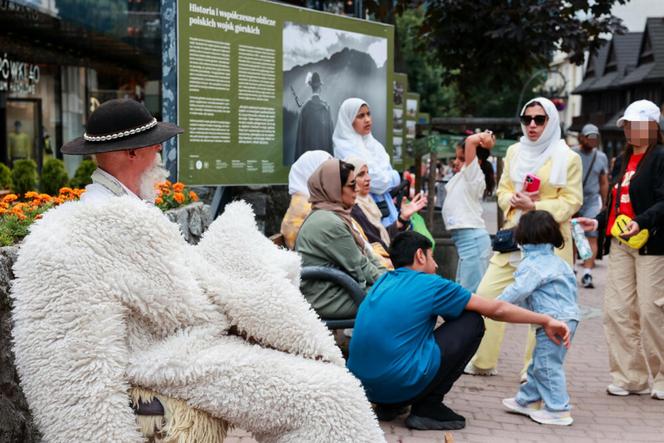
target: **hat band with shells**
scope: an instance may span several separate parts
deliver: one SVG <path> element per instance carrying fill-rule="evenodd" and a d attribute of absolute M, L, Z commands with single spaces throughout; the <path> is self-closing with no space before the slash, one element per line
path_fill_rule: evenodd
<path fill-rule="evenodd" d="M 100 142 L 113 140 L 126 137 L 140 133 L 144 132 L 156 126 L 158 122 L 154 117 L 153 120 L 147 124 L 133 129 L 116 133 L 106 135 L 96 136 L 89 135 L 86 133 L 84 133 L 83 137 L 86 141 L 93 142 Z"/>

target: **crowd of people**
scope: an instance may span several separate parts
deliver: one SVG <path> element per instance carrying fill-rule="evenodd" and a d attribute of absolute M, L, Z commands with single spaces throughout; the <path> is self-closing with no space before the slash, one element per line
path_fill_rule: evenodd
<path fill-rule="evenodd" d="M 664 144 L 658 107 L 644 99 L 629 106 L 620 120 L 627 142 L 616 181 L 608 183 L 606 158 L 599 150 L 599 130 L 590 124 L 582 129 L 579 149 L 572 149 L 563 141 L 557 108 L 541 96 L 525 104 L 521 113 L 522 138 L 507 151 L 495 194 L 506 221 L 492 241 L 483 218 L 481 200 L 496 182 L 487 158 L 496 140 L 490 131 L 469 135 L 456 150 L 458 170 L 448 182 L 441 214 L 459 255 L 455 282 L 439 277 L 429 233 L 413 222 L 427 203 L 423 194 L 395 199 L 401 180 L 382 144 L 372 136 L 371 106 L 359 97 L 342 103 L 332 137 L 333 149 L 305 151 L 292 166 L 289 176 L 290 204 L 280 228 L 287 250 L 278 249 L 243 218 L 241 209 L 215 223 L 198 247 L 176 246 L 181 258 L 168 251 L 168 262 L 151 256 L 156 243 L 148 233 L 154 227 L 156 238 L 172 238 L 151 209 L 140 206 L 164 172 L 158 167 L 160 144 L 183 130 L 157 121 L 139 104 L 123 100 L 105 103 L 92 113 L 85 136 L 63 147 L 63 153 L 97 155 L 98 169 L 83 201 L 47 213 L 21 250 L 14 292 L 17 365 L 38 423 L 48 441 L 76 441 L 121 436 L 122 441 L 140 441 L 134 432 L 119 430 L 131 415 L 127 386 L 139 385 L 183 401 L 214 419 L 242 427 L 264 441 L 384 441 L 376 419 L 389 421 L 405 413 L 408 428 L 424 430 L 462 429 L 467 421 L 443 402 L 461 374 L 496 375 L 505 322 L 530 324 L 520 388 L 513 397 L 502 400 L 506 410 L 544 424 L 571 425 L 573 420 L 563 364 L 580 322 L 571 220 L 582 226 L 595 249 L 608 253 L 608 275 L 604 312 L 611 380 L 606 391 L 612 395 L 646 394 L 664 400 L 664 259 Z M 86 398 L 86 390 L 114 399 L 104 411 L 104 420 L 69 401 L 61 401 L 83 431 L 64 429 L 60 410 L 38 388 L 54 371 L 74 371 L 78 376 L 53 384 L 54 398 Z M 68 253 L 82 275 L 94 276 L 94 291 L 73 290 L 62 300 L 35 275 L 50 262 L 67 261 Z M 344 271 L 367 293 L 359 307 L 344 289 L 326 281 L 299 281 L 300 266 L 322 266 Z M 356 318 L 346 361 L 311 310 L 325 318 Z M 71 333 L 86 325 L 91 315 L 106 326 L 103 334 L 80 336 Z M 47 235 L 45 226 L 58 227 L 59 248 L 40 249 L 37 239 Z M 584 261 L 581 285 L 591 289 L 593 258 Z M 149 266 L 170 277 L 155 283 L 139 271 Z M 34 345 L 41 342 L 50 344 L 36 360 Z M 81 352 L 81 343 L 96 349 L 96 358 Z M 123 272 L 99 272 L 99 266 L 110 266 Z M 40 306 L 50 306 L 48 315 L 39 314 Z M 68 288 L 62 275 L 58 288 Z"/>

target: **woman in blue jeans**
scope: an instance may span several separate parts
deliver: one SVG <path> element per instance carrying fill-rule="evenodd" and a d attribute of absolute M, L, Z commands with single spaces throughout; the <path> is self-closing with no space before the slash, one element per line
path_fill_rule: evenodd
<path fill-rule="evenodd" d="M 486 191 L 491 192 L 495 182 L 492 167 L 486 159 L 495 142 L 495 138 L 490 131 L 470 135 L 456 149 L 456 166 L 459 170 L 446 186 L 447 195 L 443 204 L 442 213 L 446 229 L 450 232 L 456 247 L 459 258 L 456 276 L 456 282 L 471 292 L 476 291 L 483 276 L 488 266 L 492 251 L 490 238 L 482 214 L 482 198 Z"/>

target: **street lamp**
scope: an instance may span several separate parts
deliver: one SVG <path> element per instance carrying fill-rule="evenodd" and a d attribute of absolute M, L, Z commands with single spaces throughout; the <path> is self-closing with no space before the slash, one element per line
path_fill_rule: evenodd
<path fill-rule="evenodd" d="M 517 104 L 516 113 L 516 118 L 520 117 L 522 103 L 525 92 L 527 88 L 532 82 L 535 79 L 545 73 L 547 79 L 541 89 L 542 95 L 548 98 L 554 98 L 559 97 L 566 98 L 565 88 L 567 83 L 565 76 L 557 68 L 549 68 L 547 69 L 541 69 L 534 72 L 524 85 L 521 90 Z"/>

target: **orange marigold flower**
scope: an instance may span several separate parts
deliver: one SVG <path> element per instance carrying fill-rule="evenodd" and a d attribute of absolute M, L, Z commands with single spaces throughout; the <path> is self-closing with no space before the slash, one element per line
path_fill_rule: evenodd
<path fill-rule="evenodd" d="M 173 183 L 168 180 L 166 180 L 165 182 L 164 180 L 164 185 L 170 187 L 172 184 Z"/>
<path fill-rule="evenodd" d="M 185 186 L 183 183 L 179 182 L 173 184 L 173 190 L 176 192 L 183 192 Z"/>
<path fill-rule="evenodd" d="M 59 191 L 60 194 L 67 193 L 74 193 L 74 192 L 71 188 L 67 187 L 61 187 Z"/>
<path fill-rule="evenodd" d="M 155 200 L 155 204 L 159 205 L 164 203 L 163 198 L 159 197 L 158 196 Z"/>
<path fill-rule="evenodd" d="M 39 195 L 40 194 L 34 191 L 30 191 L 26 193 L 25 192 L 24 197 L 27 199 L 33 199 L 38 197 Z"/>
<path fill-rule="evenodd" d="M 35 217 L 35 219 L 40 219 L 44 216 L 41 214 L 37 214 Z"/>
<path fill-rule="evenodd" d="M 53 198 L 49 195 L 44 193 L 40 194 L 39 193 L 39 198 L 42 200 L 47 202 L 51 200 Z"/>
<path fill-rule="evenodd" d="M 184 202 L 185 198 L 184 194 L 180 193 L 181 192 L 176 192 L 173 197 L 176 202 L 180 204 L 181 204 Z"/>
<path fill-rule="evenodd" d="M 200 199 L 194 191 L 190 191 L 189 193 L 189 197 L 192 201 L 196 202 Z"/>
<path fill-rule="evenodd" d="M 18 196 L 15 194 L 8 194 L 1 200 L 5 203 L 10 203 L 18 199 Z"/>

